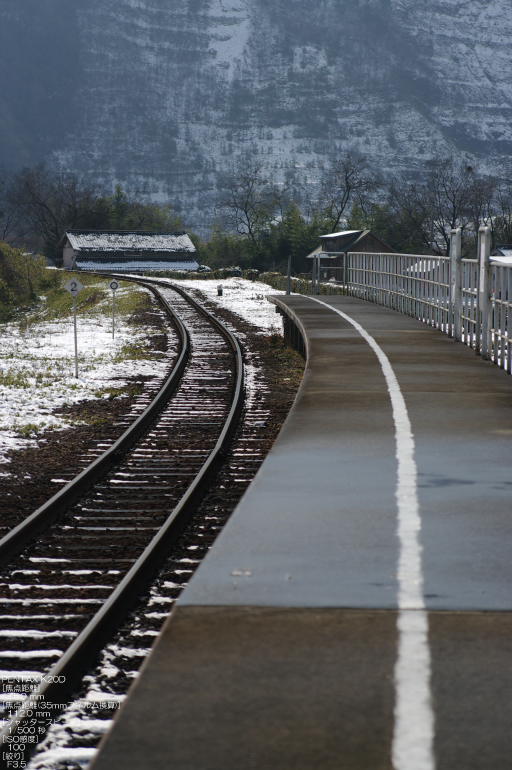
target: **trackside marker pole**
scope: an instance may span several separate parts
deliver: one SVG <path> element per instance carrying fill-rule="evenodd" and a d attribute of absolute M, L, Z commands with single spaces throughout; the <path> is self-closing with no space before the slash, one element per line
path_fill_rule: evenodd
<path fill-rule="evenodd" d="M 84 287 L 78 279 L 71 279 L 64 288 L 73 296 L 74 333 L 75 366 L 75 378 L 78 378 L 78 356 L 77 333 L 77 310 L 76 299 L 77 295 Z"/>
<path fill-rule="evenodd" d="M 78 378 L 78 356 L 77 333 L 77 308 L 76 293 L 73 298 L 74 312 L 74 340 L 75 362 L 75 378 Z"/>
<path fill-rule="evenodd" d="M 110 281 L 109 286 L 113 293 L 113 305 L 112 328 L 112 339 L 114 339 L 115 323 L 115 319 L 116 297 L 116 291 L 119 287 L 120 283 L 114 279 Z"/>

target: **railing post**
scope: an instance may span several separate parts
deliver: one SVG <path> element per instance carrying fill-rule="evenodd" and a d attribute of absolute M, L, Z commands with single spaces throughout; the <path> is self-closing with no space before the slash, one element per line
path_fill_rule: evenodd
<path fill-rule="evenodd" d="M 480 268 L 479 273 L 479 305 L 481 313 L 481 353 L 483 358 L 487 360 L 490 356 L 491 344 L 491 315 L 492 307 L 491 300 L 489 295 L 490 291 L 489 271 L 490 265 L 490 228 L 482 225 L 479 229 L 479 242 L 480 246 L 479 259 Z"/>
<path fill-rule="evenodd" d="M 475 319 L 475 354 L 480 356 L 481 350 L 481 327 L 480 304 L 480 266 L 479 262 L 480 258 L 482 237 L 481 228 L 479 228 L 477 242 L 477 269 L 476 288 L 475 311 L 474 317 Z"/>
<path fill-rule="evenodd" d="M 452 318 L 452 335 L 457 341 L 461 341 L 461 248 L 461 228 L 451 229 L 450 242 L 450 295 Z"/>

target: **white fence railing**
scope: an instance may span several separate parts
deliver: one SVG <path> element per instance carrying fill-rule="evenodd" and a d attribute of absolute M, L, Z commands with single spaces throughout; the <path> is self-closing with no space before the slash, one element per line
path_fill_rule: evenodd
<path fill-rule="evenodd" d="M 509 323 L 511 306 L 512 266 L 504 260 L 490 257 L 490 228 L 480 227 L 477 260 L 461 259 L 461 229 L 452 230 L 451 237 L 450 257 L 397 254 L 348 253 L 344 270 L 344 285 L 348 294 L 389 307 L 423 321 L 472 347 L 485 358 L 490 360 L 512 374 L 512 352 L 509 337 Z"/>

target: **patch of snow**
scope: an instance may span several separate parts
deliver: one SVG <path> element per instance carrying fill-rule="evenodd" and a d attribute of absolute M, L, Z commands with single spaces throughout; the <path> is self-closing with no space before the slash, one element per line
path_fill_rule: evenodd
<path fill-rule="evenodd" d="M 76 733 L 85 732 L 99 734 L 104 734 L 109 729 L 113 722 L 111 719 L 82 719 L 75 717 L 67 721 L 66 725 Z"/>
<path fill-rule="evenodd" d="M 101 675 L 106 677 L 109 678 L 114 678 L 119 674 L 119 670 L 120 669 L 115 666 L 112 665 L 108 666 L 103 666 L 101 669 Z"/>
<path fill-rule="evenodd" d="M 30 763 L 29 768 L 36 770 L 49 770 L 53 767 L 62 767 L 64 763 L 74 766 L 79 765 L 85 769 L 95 755 L 97 750 L 94 748 L 75 748 L 67 747 L 65 748 L 57 748 L 42 752 L 35 757 Z"/>
<path fill-rule="evenodd" d="M 18 650 L 12 651 L 4 650 L 6 651 L 0 651 L 0 658 L 15 658 L 19 659 L 48 658 L 62 657 L 63 651 L 61 650 L 36 650 L 22 651 Z M 17 672 L 13 672 L 13 676 L 17 676 Z"/>
<path fill-rule="evenodd" d="M 68 598 L 49 598 L 44 601 L 45 606 L 63 604 L 102 604 L 104 603 L 103 599 L 96 599 L 78 598 L 74 599 Z M 22 598 L 18 599 L 2 598 L 2 603 L 12 605 L 19 604 L 25 606 L 29 606 L 33 604 L 41 604 L 41 599 Z"/>
<path fill-rule="evenodd" d="M 249 7 L 245 0 L 211 0 L 208 13 L 211 19 L 208 32 L 210 37 L 210 49 L 215 55 L 215 62 L 220 71 L 224 73 L 228 80 L 231 81 L 237 68 L 242 62 L 244 52 L 250 36 L 251 24 Z"/>
<path fill-rule="evenodd" d="M 23 330 L 18 323 L 1 324 L 0 329 L 0 399 L 2 406 L 0 421 L 0 463 L 4 463 L 3 476 L 8 473 L 8 451 L 39 446 L 33 435 L 49 430 L 62 430 L 72 425 L 72 418 L 53 414 L 54 410 L 83 401 L 106 397 L 104 391 L 109 388 L 122 388 L 130 377 L 145 376 L 153 379 L 164 376 L 167 365 L 166 356 L 135 359 L 123 358 L 123 346 L 144 342 L 147 333 L 144 328 L 130 326 L 120 317 L 116 318 L 115 338 L 112 340 L 112 319 L 106 314 L 87 317 L 79 314 L 77 327 L 78 345 L 78 378 L 74 378 L 74 330 L 72 318 L 35 324 Z"/>
<path fill-rule="evenodd" d="M 283 334 L 282 324 L 280 316 L 276 314 L 275 306 L 270 304 L 267 299 L 268 294 L 283 295 L 284 291 L 274 289 L 266 284 L 259 282 L 254 282 L 241 278 L 229 278 L 214 280 L 194 280 L 184 279 L 175 282 L 187 289 L 197 288 L 210 300 L 222 307 L 231 311 L 260 328 L 262 334 Z M 217 287 L 220 283 L 223 288 L 223 296 L 217 296 Z"/>
<path fill-rule="evenodd" d="M 174 599 L 170 598 L 171 597 L 159 596 L 153 596 L 150 600 L 147 606 L 151 606 L 155 604 L 172 604 L 174 603 Z"/>
<path fill-rule="evenodd" d="M 117 694 L 106 692 L 99 691 L 95 690 L 90 690 L 82 700 L 83 703 L 84 701 L 87 705 L 107 702 L 114 703 L 122 703 L 126 697 L 126 694 Z"/>
<path fill-rule="evenodd" d="M 119 646 L 119 645 L 112 644 L 108 645 L 108 649 L 117 657 L 125 657 L 129 658 L 136 657 L 143 657 L 148 654 L 148 650 L 145 648 L 132 648 Z"/>
<path fill-rule="evenodd" d="M 0 630 L 0 637 L 5 637 L 43 639 L 53 637 L 61 638 L 66 637 L 75 638 L 78 634 L 78 632 L 72 631 L 55 631 L 49 632 L 33 630 L 22 630 L 15 629 L 11 630 Z"/>
<path fill-rule="evenodd" d="M 81 591 L 86 589 L 91 590 L 97 589 L 101 590 L 105 589 L 110 590 L 114 587 L 110 585 L 79 585 L 63 584 L 57 585 L 37 584 L 37 589 L 48 590 L 76 590 Z M 21 584 L 8 584 L 9 591 L 18 590 L 29 590 L 33 588 L 33 585 Z M 0 583 L 0 586 L 5 586 L 5 583 Z"/>
<path fill-rule="evenodd" d="M 0 670 L 0 681 L 3 681 L 15 678 L 16 681 L 25 682 L 29 681 L 30 682 L 35 681 L 39 682 L 43 674 L 38 671 L 30 671 L 28 670 L 24 671 Z M 8 693 L 2 693 L 0 700 L 4 701 L 6 697 L 12 695 Z M 22 696 L 23 699 L 26 696 Z"/>

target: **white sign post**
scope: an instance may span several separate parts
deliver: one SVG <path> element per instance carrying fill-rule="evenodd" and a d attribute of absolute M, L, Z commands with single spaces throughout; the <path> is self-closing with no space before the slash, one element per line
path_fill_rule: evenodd
<path fill-rule="evenodd" d="M 115 310 L 116 296 L 115 292 L 119 287 L 119 283 L 116 279 L 110 280 L 109 286 L 113 293 L 113 306 L 112 329 L 112 339 L 114 339 L 115 319 Z"/>
<path fill-rule="evenodd" d="M 68 282 L 64 288 L 73 296 L 74 320 L 74 336 L 75 358 L 75 377 L 78 378 L 78 359 L 77 336 L 76 298 L 78 294 L 84 287 L 78 279 L 73 278 Z"/>

